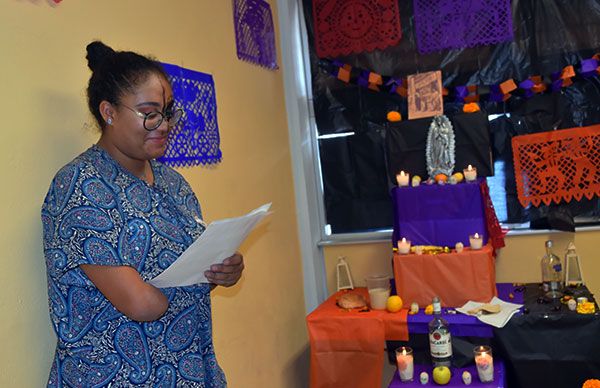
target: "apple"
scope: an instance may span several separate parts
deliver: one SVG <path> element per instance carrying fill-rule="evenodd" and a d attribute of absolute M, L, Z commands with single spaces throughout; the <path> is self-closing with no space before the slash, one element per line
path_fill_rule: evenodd
<path fill-rule="evenodd" d="M 445 385 L 449 382 L 451 377 L 451 373 L 450 369 L 446 366 L 438 366 L 433 369 L 433 379 L 437 384 L 441 385 Z"/>

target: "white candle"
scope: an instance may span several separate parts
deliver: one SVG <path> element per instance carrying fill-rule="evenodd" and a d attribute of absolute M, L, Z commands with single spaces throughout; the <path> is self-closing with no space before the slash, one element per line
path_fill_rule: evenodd
<path fill-rule="evenodd" d="M 410 252 L 411 242 L 410 240 L 405 240 L 407 239 L 403 237 L 399 242 L 398 240 L 397 246 L 399 254 L 407 254 Z"/>
<path fill-rule="evenodd" d="M 494 373 L 493 358 L 491 354 L 491 348 L 489 352 L 475 349 L 475 361 L 479 378 L 483 382 L 492 382 L 494 379 Z M 489 349 L 490 347 L 482 346 L 478 348 L 485 348 Z"/>
<path fill-rule="evenodd" d="M 398 186 L 402 187 L 410 185 L 409 184 L 409 174 L 404 172 L 405 171 L 401 171 L 400 173 L 396 175 L 396 178 Z"/>
<path fill-rule="evenodd" d="M 401 381 L 412 381 L 414 373 L 414 359 L 412 353 L 412 349 L 409 347 L 405 347 L 403 346 L 396 350 L 396 357 L 397 365 Z"/>
<path fill-rule="evenodd" d="M 467 168 L 468 169 L 464 169 L 463 172 L 465 179 L 468 182 L 475 181 L 477 177 L 477 169 L 471 165 L 469 164 Z"/>
<path fill-rule="evenodd" d="M 473 234 L 475 235 L 470 235 L 469 238 L 470 246 L 472 250 L 478 250 L 482 248 L 482 242 L 483 244 L 482 237 L 477 233 Z"/>

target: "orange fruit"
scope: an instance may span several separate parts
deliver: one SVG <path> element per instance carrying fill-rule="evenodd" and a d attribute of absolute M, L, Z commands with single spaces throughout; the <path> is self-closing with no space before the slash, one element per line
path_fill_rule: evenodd
<path fill-rule="evenodd" d="M 403 302 L 400 296 L 396 295 L 392 295 L 387 299 L 386 308 L 389 312 L 397 312 L 401 310 L 403 306 Z"/>
<path fill-rule="evenodd" d="M 435 175 L 434 179 L 436 182 L 440 182 L 441 181 L 445 183 L 447 182 L 448 178 L 448 176 L 442 173 Z"/>

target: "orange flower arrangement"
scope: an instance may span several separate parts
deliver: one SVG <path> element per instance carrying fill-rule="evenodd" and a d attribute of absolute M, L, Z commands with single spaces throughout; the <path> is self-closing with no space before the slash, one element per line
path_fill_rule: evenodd
<path fill-rule="evenodd" d="M 600 388 L 600 380 L 596 379 L 589 379 L 585 381 L 582 387 L 583 388 Z"/>
<path fill-rule="evenodd" d="M 478 104 L 474 102 L 471 103 L 465 104 L 463 107 L 463 112 L 466 113 L 473 113 L 481 110 Z"/>
<path fill-rule="evenodd" d="M 397 122 L 402 120 L 401 114 L 399 112 L 395 111 L 389 111 L 387 115 L 387 120 L 391 122 Z"/>

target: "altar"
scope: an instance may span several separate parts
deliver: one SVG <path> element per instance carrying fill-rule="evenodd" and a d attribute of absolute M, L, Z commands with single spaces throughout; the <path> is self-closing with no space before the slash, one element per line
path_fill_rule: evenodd
<path fill-rule="evenodd" d="M 442 308 L 442 315 L 449 323 L 453 338 L 454 368 L 467 368 L 473 365 L 472 352 L 474 346 L 484 344 L 492 346 L 495 361 L 502 361 L 503 375 L 509 388 L 548 387 L 580 387 L 586 379 L 600 377 L 600 335 L 600 313 L 585 315 L 570 311 L 563 304 L 537 303 L 540 293 L 539 284 L 516 285 L 501 283 L 496 286 L 499 299 L 525 305 L 503 328 L 495 328 L 480 321 L 475 317 L 453 312 L 453 308 Z M 432 318 L 421 311 L 414 315 L 408 315 L 406 308 L 397 313 L 375 310 L 363 311 L 346 311 L 335 306 L 335 300 L 345 291 L 340 291 L 329 298 L 307 317 L 311 356 L 310 386 L 314 388 L 321 387 L 341 387 L 371 388 L 381 386 L 383 362 L 395 362 L 393 351 L 401 345 L 408 345 L 414 348 L 416 365 L 430 365 L 428 361 L 427 324 Z M 586 296 L 591 301 L 595 300 L 586 287 L 571 290 L 575 295 Z M 389 361 L 385 360 L 386 349 L 389 355 Z M 356 289 L 365 295 L 366 289 Z"/>

